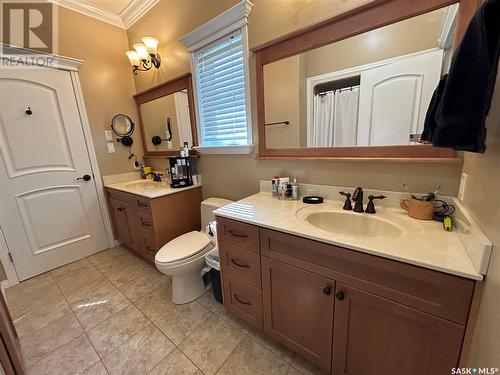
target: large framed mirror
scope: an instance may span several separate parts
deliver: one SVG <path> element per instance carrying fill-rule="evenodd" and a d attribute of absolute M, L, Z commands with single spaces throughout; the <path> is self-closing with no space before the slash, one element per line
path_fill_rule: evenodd
<path fill-rule="evenodd" d="M 429 102 L 441 76 L 448 71 L 454 50 L 478 4 L 475 0 L 450 1 L 443 0 L 410 1 L 404 0 L 375 0 L 365 5 L 252 49 L 256 57 L 257 97 L 259 129 L 259 158 L 310 159 L 363 159 L 374 160 L 455 162 L 460 160 L 453 150 L 420 143 L 420 139 Z"/>
<path fill-rule="evenodd" d="M 194 105 L 191 74 L 189 73 L 135 95 L 134 97 L 138 107 L 145 157 L 161 157 L 178 155 L 181 147 L 187 142 L 189 149 L 198 145 L 198 141 Z"/>

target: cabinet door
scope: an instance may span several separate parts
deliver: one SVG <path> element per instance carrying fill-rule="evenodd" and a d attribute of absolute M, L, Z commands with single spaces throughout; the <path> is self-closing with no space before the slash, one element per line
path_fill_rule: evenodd
<path fill-rule="evenodd" d="M 464 331 L 464 327 L 406 306 L 342 284 L 337 283 L 333 343 L 333 359 L 332 363 L 334 375 L 401 375 L 433 375 L 448 374 L 451 368 L 457 366 Z"/>
<path fill-rule="evenodd" d="M 264 331 L 293 350 L 328 372 L 331 366 L 334 296 L 334 282 L 326 278 L 266 257 L 262 257 Z"/>
<path fill-rule="evenodd" d="M 131 231 L 133 224 L 130 219 L 135 216 L 135 212 L 131 212 L 133 211 L 130 206 L 114 199 L 109 199 L 109 203 L 113 224 L 115 238 L 120 241 L 127 245 L 132 246 L 134 241 L 133 240 L 133 235 Z"/>

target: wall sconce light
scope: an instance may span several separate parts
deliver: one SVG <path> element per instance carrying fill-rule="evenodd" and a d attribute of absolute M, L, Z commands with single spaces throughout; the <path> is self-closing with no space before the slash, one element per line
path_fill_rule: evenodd
<path fill-rule="evenodd" d="M 148 71 L 154 66 L 155 68 L 159 68 L 161 64 L 161 58 L 157 51 L 158 44 L 158 40 L 152 37 L 143 37 L 142 40 L 143 43 L 138 43 L 133 45 L 134 50 L 127 51 L 126 54 L 129 59 L 131 64 L 133 68 L 133 73 L 137 75 L 137 71 Z"/>

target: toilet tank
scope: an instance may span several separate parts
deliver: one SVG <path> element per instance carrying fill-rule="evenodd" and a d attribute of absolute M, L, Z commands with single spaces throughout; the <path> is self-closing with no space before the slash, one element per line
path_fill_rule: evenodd
<path fill-rule="evenodd" d="M 233 201 L 221 198 L 209 198 L 201 202 L 201 227 L 202 231 L 205 231 L 206 226 L 213 220 L 215 216 L 214 217 L 213 211 L 226 205 L 233 202 Z"/>

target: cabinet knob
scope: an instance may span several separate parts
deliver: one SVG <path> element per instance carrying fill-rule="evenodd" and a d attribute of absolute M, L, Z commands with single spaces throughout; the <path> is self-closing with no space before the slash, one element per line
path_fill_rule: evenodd
<path fill-rule="evenodd" d="M 330 295 L 331 293 L 331 289 L 330 287 L 326 287 L 323 289 L 323 293 L 326 295 Z"/>
<path fill-rule="evenodd" d="M 344 293 L 340 291 L 336 293 L 336 298 L 339 300 L 344 300 Z"/>
<path fill-rule="evenodd" d="M 122 211 L 124 211 L 124 207 L 118 207 L 117 210 L 121 212 Z"/>

